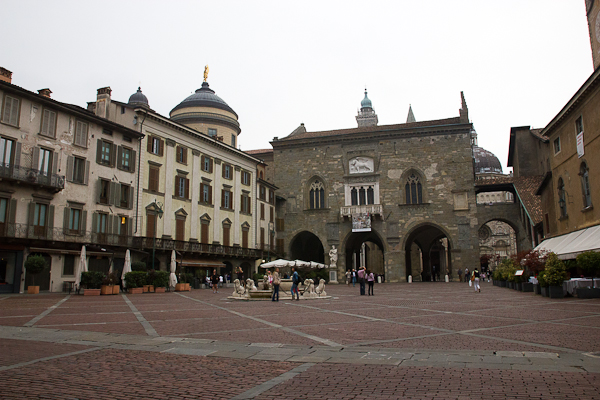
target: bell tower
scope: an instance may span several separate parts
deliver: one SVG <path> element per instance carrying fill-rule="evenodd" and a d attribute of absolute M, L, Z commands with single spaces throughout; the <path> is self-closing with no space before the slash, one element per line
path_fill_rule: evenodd
<path fill-rule="evenodd" d="M 356 118 L 358 125 L 358 127 L 377 126 L 378 122 L 378 118 L 376 113 L 372 106 L 372 102 L 367 96 L 367 91 L 365 88 L 365 96 L 361 103 L 361 107 Z"/>
<path fill-rule="evenodd" d="M 586 0 L 586 9 L 588 24 L 591 46 L 594 69 L 597 69 L 600 65 L 600 0 Z"/>

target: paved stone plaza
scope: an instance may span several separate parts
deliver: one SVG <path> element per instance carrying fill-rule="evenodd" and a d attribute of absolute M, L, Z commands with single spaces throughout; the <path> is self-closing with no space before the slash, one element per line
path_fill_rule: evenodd
<path fill-rule="evenodd" d="M 481 293 L 476 293 L 465 283 L 439 283 L 385 284 L 375 285 L 375 296 L 358 296 L 359 286 L 330 285 L 326 289 L 333 299 L 294 302 L 236 301 L 226 300 L 232 289 L 222 289 L 217 295 L 206 289 L 179 293 L 86 297 L 76 294 L 0 295 L 0 398 L 91 399 L 446 399 L 600 399 L 600 300 L 552 299 L 483 284 Z"/>

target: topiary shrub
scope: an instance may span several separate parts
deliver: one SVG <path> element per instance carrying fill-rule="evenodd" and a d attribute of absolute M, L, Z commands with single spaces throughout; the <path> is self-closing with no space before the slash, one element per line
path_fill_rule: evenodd
<path fill-rule="evenodd" d="M 540 286 L 541 287 L 547 287 L 548 285 L 548 283 L 546 279 L 546 271 L 540 271 L 537 278 L 538 279 L 538 283 Z"/>
<path fill-rule="evenodd" d="M 142 261 L 136 261 L 131 264 L 131 267 L 132 271 L 147 271 L 146 263 Z"/>
<path fill-rule="evenodd" d="M 25 262 L 24 265 L 27 274 L 32 274 L 32 281 L 34 284 L 35 287 L 35 276 L 42 272 L 46 267 L 47 263 L 44 257 L 40 255 L 30 255 Z"/>
<path fill-rule="evenodd" d="M 147 273 L 143 271 L 133 271 L 125 274 L 125 284 L 128 289 L 142 287 L 147 284 Z"/>
<path fill-rule="evenodd" d="M 558 258 L 556 254 L 550 253 L 546 261 L 545 270 L 545 278 L 547 282 L 548 286 L 562 286 L 563 282 L 567 278 L 566 269 L 564 263 Z"/>
<path fill-rule="evenodd" d="M 169 278 L 170 273 L 166 271 L 150 271 L 155 273 L 149 275 L 149 277 L 148 282 L 153 282 L 150 284 L 152 284 L 156 287 L 166 287 L 168 286 Z"/>
<path fill-rule="evenodd" d="M 577 265 L 579 267 L 583 270 L 588 273 L 593 277 L 595 277 L 600 269 L 600 252 L 588 251 L 578 255 L 576 259 Z"/>
<path fill-rule="evenodd" d="M 88 289 L 100 289 L 104 279 L 104 274 L 100 272 L 96 271 L 85 271 L 87 272 L 82 272 L 81 277 L 81 285 Z"/>

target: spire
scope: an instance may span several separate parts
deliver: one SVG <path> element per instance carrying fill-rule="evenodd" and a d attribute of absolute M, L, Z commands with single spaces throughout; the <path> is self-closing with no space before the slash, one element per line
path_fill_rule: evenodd
<path fill-rule="evenodd" d="M 409 104 L 408 116 L 407 117 L 406 123 L 409 123 L 416 122 L 416 120 L 413 113 L 411 105 Z"/>
<path fill-rule="evenodd" d="M 378 122 L 378 118 L 376 114 L 374 109 L 373 109 L 371 100 L 367 97 L 367 90 L 366 87 L 364 92 L 365 96 L 361 103 L 361 107 L 356 118 L 359 127 L 373 126 L 377 126 Z"/>
<path fill-rule="evenodd" d="M 461 91 L 461 108 L 459 111 L 459 115 L 461 122 L 465 123 L 469 123 L 468 110 L 466 102 L 463 91 Z"/>

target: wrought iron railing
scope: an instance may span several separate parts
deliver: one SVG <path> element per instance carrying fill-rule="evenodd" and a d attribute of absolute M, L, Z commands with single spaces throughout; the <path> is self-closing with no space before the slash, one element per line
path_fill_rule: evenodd
<path fill-rule="evenodd" d="M 192 253 L 240 257 L 261 258 L 261 249 L 256 249 L 210 244 L 161 238 L 141 237 L 113 234 L 96 233 L 88 231 L 75 232 L 61 228 L 50 228 L 17 223 L 0 224 L 0 238 L 43 240 L 54 242 L 63 242 L 101 245 L 114 247 L 133 248 L 148 250 L 155 249 L 160 251 L 167 250 L 175 250 L 188 253 Z"/>
<path fill-rule="evenodd" d="M 60 190 L 64 189 L 65 180 L 65 176 L 52 173 L 46 173 L 36 169 L 30 168 L 26 168 L 21 166 L 4 163 L 0 163 L 0 178 L 8 180 L 12 179 L 21 182 L 52 188 L 56 190 Z"/>

